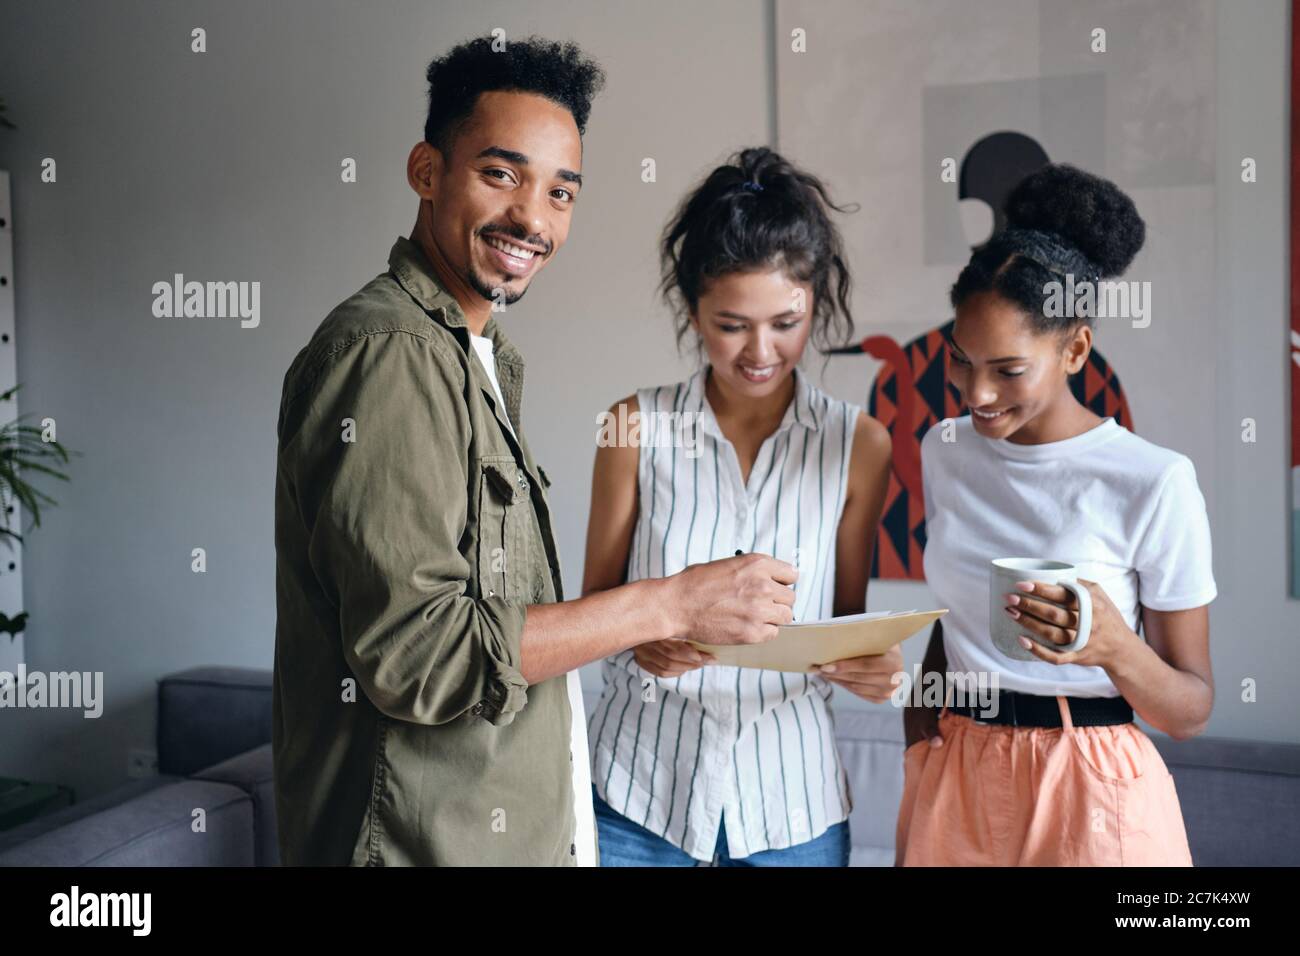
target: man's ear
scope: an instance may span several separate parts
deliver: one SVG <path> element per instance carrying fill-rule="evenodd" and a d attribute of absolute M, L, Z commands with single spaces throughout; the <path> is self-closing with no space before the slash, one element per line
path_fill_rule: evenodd
<path fill-rule="evenodd" d="M 431 144 L 421 141 L 414 146 L 408 156 L 408 182 L 412 189 L 422 198 L 436 203 L 438 190 L 443 174 L 444 160 L 440 151 Z"/>
<path fill-rule="evenodd" d="M 1085 323 L 1080 323 L 1068 336 L 1064 349 L 1066 371 L 1068 375 L 1073 375 L 1083 368 L 1090 354 L 1092 341 L 1092 329 Z"/>

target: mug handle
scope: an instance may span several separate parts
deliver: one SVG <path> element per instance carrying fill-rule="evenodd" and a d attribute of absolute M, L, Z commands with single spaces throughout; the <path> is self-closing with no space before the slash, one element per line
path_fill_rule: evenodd
<path fill-rule="evenodd" d="M 1083 649 L 1087 644 L 1091 629 L 1092 606 L 1090 593 L 1086 586 L 1074 581 L 1059 581 L 1058 584 L 1074 594 L 1078 605 L 1079 624 L 1075 641 L 1065 645 L 1048 644 L 1054 649 L 1060 652 L 1071 652 Z"/>

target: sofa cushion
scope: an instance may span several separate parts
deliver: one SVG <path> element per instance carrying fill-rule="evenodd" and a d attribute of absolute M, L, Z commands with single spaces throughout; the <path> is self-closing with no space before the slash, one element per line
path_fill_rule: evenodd
<path fill-rule="evenodd" d="M 271 744 L 266 744 L 198 772 L 193 779 L 223 783 L 238 787 L 248 794 L 253 804 L 253 816 L 256 844 L 256 866 L 279 866 L 279 853 L 274 796 Z"/>
<path fill-rule="evenodd" d="M 176 782 L 182 778 L 171 776 L 152 776 L 147 778 L 134 780 L 94 797 L 38 817 L 16 827 L 0 832 L 0 852 L 75 821 L 123 803 L 160 786 Z"/>
<path fill-rule="evenodd" d="M 156 787 L 120 804 L 43 833 L 0 853 L 0 866 L 251 866 L 255 863 L 253 805 L 249 795 L 237 787 L 215 782 L 185 780 Z M 192 827 L 196 807 L 205 810 L 205 831 L 195 833 Z"/>
<path fill-rule="evenodd" d="M 267 670 L 225 667 L 200 667 L 166 676 L 159 681 L 158 704 L 158 763 L 161 774 L 187 776 L 226 759 L 270 742 L 272 719 L 272 672 Z"/>
<path fill-rule="evenodd" d="M 1175 781 L 1195 866 L 1300 866 L 1300 821 L 1293 809 L 1300 804 L 1300 745 L 1206 737 L 1177 741 L 1163 735 L 1151 735 Z"/>
<path fill-rule="evenodd" d="M 872 708 L 836 706 L 832 712 L 835 733 L 853 804 L 850 816 L 851 866 L 893 866 L 897 816 L 903 784 L 903 737 L 901 716 L 893 707 Z"/>

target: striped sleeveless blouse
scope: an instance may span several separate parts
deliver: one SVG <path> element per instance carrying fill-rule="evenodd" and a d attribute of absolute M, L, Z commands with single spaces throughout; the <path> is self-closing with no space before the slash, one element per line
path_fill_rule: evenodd
<path fill-rule="evenodd" d="M 603 661 L 604 689 L 589 723 L 593 752 L 593 784 L 599 796 L 615 810 L 701 861 L 712 860 L 720 826 L 725 826 L 728 852 L 734 858 L 808 842 L 848 817 L 852 804 L 836 746 L 829 701 L 834 687 L 821 676 L 715 665 L 701 667 L 675 678 L 658 678 L 640 668 L 630 649 Z M 799 567 L 793 618 L 800 622 L 832 615 L 837 531 L 845 498 L 851 443 L 860 407 L 833 398 L 811 384 L 797 367 L 795 394 L 778 429 L 761 444 L 746 486 L 734 447 L 722 433 L 704 394 L 707 366 L 682 384 L 637 391 L 644 435 L 648 433 L 646 412 L 677 416 L 689 426 L 678 441 L 642 441 L 639 457 L 639 514 L 629 551 L 628 581 L 669 576 L 692 564 L 733 556 L 737 550 L 769 554 Z"/>

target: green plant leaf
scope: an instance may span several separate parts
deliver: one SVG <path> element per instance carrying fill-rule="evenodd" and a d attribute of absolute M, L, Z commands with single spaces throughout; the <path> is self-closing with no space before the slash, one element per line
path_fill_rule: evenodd
<path fill-rule="evenodd" d="M 0 633 L 8 633 L 11 637 L 11 641 L 15 639 L 18 634 L 24 631 L 28 618 L 28 612 L 21 612 L 12 619 L 7 615 L 0 611 Z"/>

